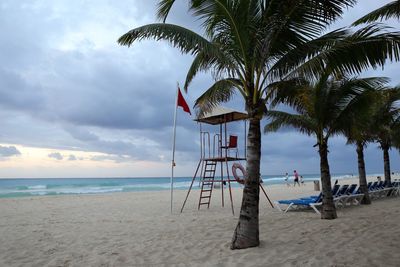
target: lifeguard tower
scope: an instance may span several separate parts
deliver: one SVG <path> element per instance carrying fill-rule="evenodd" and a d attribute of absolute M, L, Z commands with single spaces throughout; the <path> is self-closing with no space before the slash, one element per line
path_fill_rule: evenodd
<path fill-rule="evenodd" d="M 220 106 L 215 108 L 210 112 L 199 118 L 195 119 L 199 124 L 200 128 L 200 159 L 185 199 L 181 209 L 182 213 L 194 183 L 199 173 L 200 194 L 198 204 L 198 209 L 204 206 L 210 206 L 213 189 L 221 189 L 221 199 L 222 207 L 224 207 L 224 186 L 227 185 L 231 204 L 232 213 L 234 214 L 233 201 L 232 197 L 231 182 L 238 182 L 230 175 L 229 168 L 229 163 L 235 161 L 244 161 L 246 153 L 246 133 L 247 127 L 246 122 L 248 114 Z M 243 156 L 240 158 L 238 146 L 238 135 L 228 135 L 227 130 L 227 124 L 236 121 L 244 121 L 244 143 Z M 212 135 L 207 131 L 203 131 L 202 127 L 202 123 L 219 126 L 219 131 Z M 265 195 L 269 201 L 269 199 L 260 183 L 260 185 Z M 219 173 L 217 174 L 218 164 L 219 166 Z"/>

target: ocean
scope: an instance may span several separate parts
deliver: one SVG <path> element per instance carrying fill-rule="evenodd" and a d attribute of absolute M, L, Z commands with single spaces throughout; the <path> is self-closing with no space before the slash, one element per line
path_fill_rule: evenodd
<path fill-rule="evenodd" d="M 53 195 L 67 195 L 90 194 L 103 194 L 119 192 L 157 191 L 162 190 L 170 190 L 170 177 L 155 177 L 153 178 L 45 178 L 35 179 L 31 178 L 27 179 L 0 179 L 0 198 L 25 197 Z M 190 177 L 178 177 L 174 179 L 174 190 L 186 190 L 189 188 L 192 178 Z M 270 175 L 263 175 L 262 178 L 265 186 L 276 184 L 285 184 L 284 176 Z M 303 175 L 303 180 L 307 182 L 319 180 L 320 175 Z M 341 174 L 339 175 L 332 175 L 332 180 L 350 178 L 350 174 Z M 197 178 L 192 189 L 199 190 L 199 182 Z M 232 187 L 242 187 L 237 182 L 231 182 Z M 294 180 L 290 178 L 290 183 Z"/>

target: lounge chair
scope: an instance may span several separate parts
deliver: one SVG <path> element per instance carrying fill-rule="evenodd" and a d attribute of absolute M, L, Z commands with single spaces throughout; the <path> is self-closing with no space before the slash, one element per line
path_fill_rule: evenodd
<path fill-rule="evenodd" d="M 316 207 L 322 204 L 322 192 L 318 195 L 310 196 L 297 199 L 275 201 L 275 207 L 280 211 L 282 211 L 280 204 L 287 205 L 289 206 L 284 210 L 285 213 L 292 208 L 296 207 L 311 207 L 317 214 L 321 214 L 320 213 Z M 340 185 L 335 185 L 332 190 L 332 195 L 335 196 L 339 190 L 340 189 Z"/>
<path fill-rule="evenodd" d="M 321 214 L 320 213 L 316 207 L 316 206 L 321 204 L 322 197 L 322 193 L 320 193 L 320 195 L 316 197 L 316 198 L 312 196 L 308 198 L 297 199 L 287 200 L 283 200 L 275 201 L 275 208 L 276 206 L 279 211 L 283 211 L 282 210 L 279 204 L 289 205 L 288 206 L 284 211 L 285 213 L 289 210 L 295 206 L 300 207 L 311 207 L 317 214 Z"/>
<path fill-rule="evenodd" d="M 391 196 L 400 196 L 400 181 L 396 181 L 396 179 L 392 184 L 392 191 L 390 193 Z"/>
<path fill-rule="evenodd" d="M 374 182 L 369 189 L 370 196 L 375 199 L 385 197 L 391 195 L 392 195 L 393 187 L 392 183 L 390 186 L 386 181 L 381 181 L 379 182 Z"/>
<path fill-rule="evenodd" d="M 334 194 L 334 197 L 338 197 L 344 195 L 345 195 L 349 187 L 349 185 L 343 185 L 343 187 L 342 185 L 335 196 Z"/>
<path fill-rule="evenodd" d="M 360 192 L 359 191 L 359 187 L 357 190 L 357 184 L 354 184 L 350 185 L 344 194 L 338 197 L 337 206 L 344 206 L 353 204 L 356 205 L 360 204 L 361 201 L 364 196 L 365 195 Z"/>

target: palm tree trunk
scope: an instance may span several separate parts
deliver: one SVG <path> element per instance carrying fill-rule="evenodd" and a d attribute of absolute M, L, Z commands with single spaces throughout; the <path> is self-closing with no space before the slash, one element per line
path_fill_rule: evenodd
<path fill-rule="evenodd" d="M 382 147 L 383 152 L 384 166 L 384 171 L 385 181 L 388 187 L 391 183 L 391 180 L 390 165 L 389 150 L 389 146 L 385 145 L 383 146 Z"/>
<path fill-rule="evenodd" d="M 247 178 L 245 181 L 245 186 L 243 190 L 243 195 L 239 219 L 239 221 L 235 229 L 231 245 L 231 249 L 241 249 L 258 246 L 259 244 L 259 188 L 260 170 L 261 148 L 260 118 L 251 118 L 250 121 L 248 136 L 247 153 Z"/>
<path fill-rule="evenodd" d="M 319 144 L 320 164 L 321 178 L 323 198 L 322 201 L 322 206 L 321 219 L 333 219 L 337 218 L 336 209 L 334 205 L 332 193 L 331 179 L 328 160 L 328 148 L 326 142 L 324 142 Z"/>
<path fill-rule="evenodd" d="M 361 204 L 371 204 L 371 200 L 369 194 L 367 186 L 366 174 L 365 167 L 364 155 L 363 151 L 364 147 L 362 142 L 357 142 L 357 150 L 356 148 L 358 159 L 358 165 L 359 179 L 360 189 L 364 196 L 361 202 Z"/>

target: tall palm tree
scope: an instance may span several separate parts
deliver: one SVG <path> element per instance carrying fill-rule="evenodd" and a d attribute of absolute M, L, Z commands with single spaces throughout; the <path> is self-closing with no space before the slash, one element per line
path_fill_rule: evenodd
<path fill-rule="evenodd" d="M 389 3 L 371 12 L 354 22 L 354 25 L 358 25 L 364 23 L 368 23 L 373 22 L 379 20 L 394 18 L 400 19 L 400 0 L 396 0 Z"/>
<path fill-rule="evenodd" d="M 364 196 L 360 204 L 371 204 L 371 200 L 369 194 L 367 186 L 366 173 L 364 155 L 364 149 L 369 142 L 373 142 L 374 138 L 371 132 L 372 126 L 373 105 L 377 96 L 377 90 L 383 90 L 385 84 L 390 80 L 385 78 L 379 78 L 380 81 L 377 84 L 378 87 L 373 90 L 368 90 L 364 92 L 359 98 L 358 104 L 353 107 L 348 113 L 340 127 L 341 132 L 346 136 L 348 144 L 353 144 L 356 146 L 356 150 L 358 162 L 358 168 L 360 189 Z"/>
<path fill-rule="evenodd" d="M 393 137 L 392 135 L 393 143 L 393 147 L 395 147 L 400 153 L 400 118 L 396 120 L 393 127 Z"/>
<path fill-rule="evenodd" d="M 271 86 L 271 94 L 273 98 L 272 107 L 282 103 L 287 105 L 294 109 L 297 113 L 291 113 L 283 111 L 268 111 L 267 115 L 271 120 L 265 127 L 265 132 L 276 131 L 282 127 L 287 126 L 291 126 L 308 135 L 316 136 L 318 150 L 320 158 L 320 166 L 322 189 L 323 196 L 321 218 L 326 219 L 333 219 L 337 217 L 331 189 L 331 179 L 328 158 L 328 142 L 330 137 L 336 134 L 341 134 L 344 123 L 348 123 L 348 115 L 359 106 L 363 94 L 367 89 L 371 90 L 382 83 L 382 79 L 378 78 L 365 78 L 361 79 L 340 77 L 342 78 L 336 78 L 328 73 L 315 82 L 302 80 L 296 84 L 292 84 L 291 90 L 285 90 L 286 86 L 284 81 Z"/>
<path fill-rule="evenodd" d="M 380 91 L 373 105 L 373 113 L 371 117 L 372 123 L 371 122 L 372 127 L 371 130 L 373 134 L 376 141 L 378 142 L 383 153 L 384 167 L 384 173 L 386 184 L 389 186 L 391 182 L 390 159 L 389 152 L 393 144 L 393 140 L 396 132 L 397 124 L 400 119 L 400 110 L 399 106 L 400 98 L 400 88 L 395 87 L 389 89 Z"/>
<path fill-rule="evenodd" d="M 158 17 L 164 22 L 145 25 L 131 30 L 119 38 L 119 44 L 129 46 L 135 42 L 145 39 L 165 40 L 185 53 L 194 55 L 194 59 L 186 77 L 185 90 L 198 72 L 212 70 L 215 82 L 196 102 L 196 107 L 202 112 L 208 111 L 220 103 L 228 101 L 235 93 L 239 93 L 243 98 L 250 123 L 247 138 L 247 173 L 239 220 L 233 236 L 231 249 L 259 246 L 259 226 L 258 222 L 260 161 L 261 157 L 261 133 L 260 122 L 266 109 L 266 95 L 269 83 L 278 80 L 284 76 L 298 76 L 315 77 L 329 64 L 334 73 L 349 72 L 356 73 L 370 66 L 382 66 L 386 59 L 400 55 L 400 34 L 385 33 L 383 26 L 371 25 L 356 32 L 345 29 L 340 29 L 320 36 L 325 29 L 342 14 L 344 9 L 355 4 L 356 0 L 270 0 L 188 0 L 189 8 L 193 15 L 202 21 L 204 36 L 183 27 L 165 22 L 175 0 L 159 0 Z"/>

